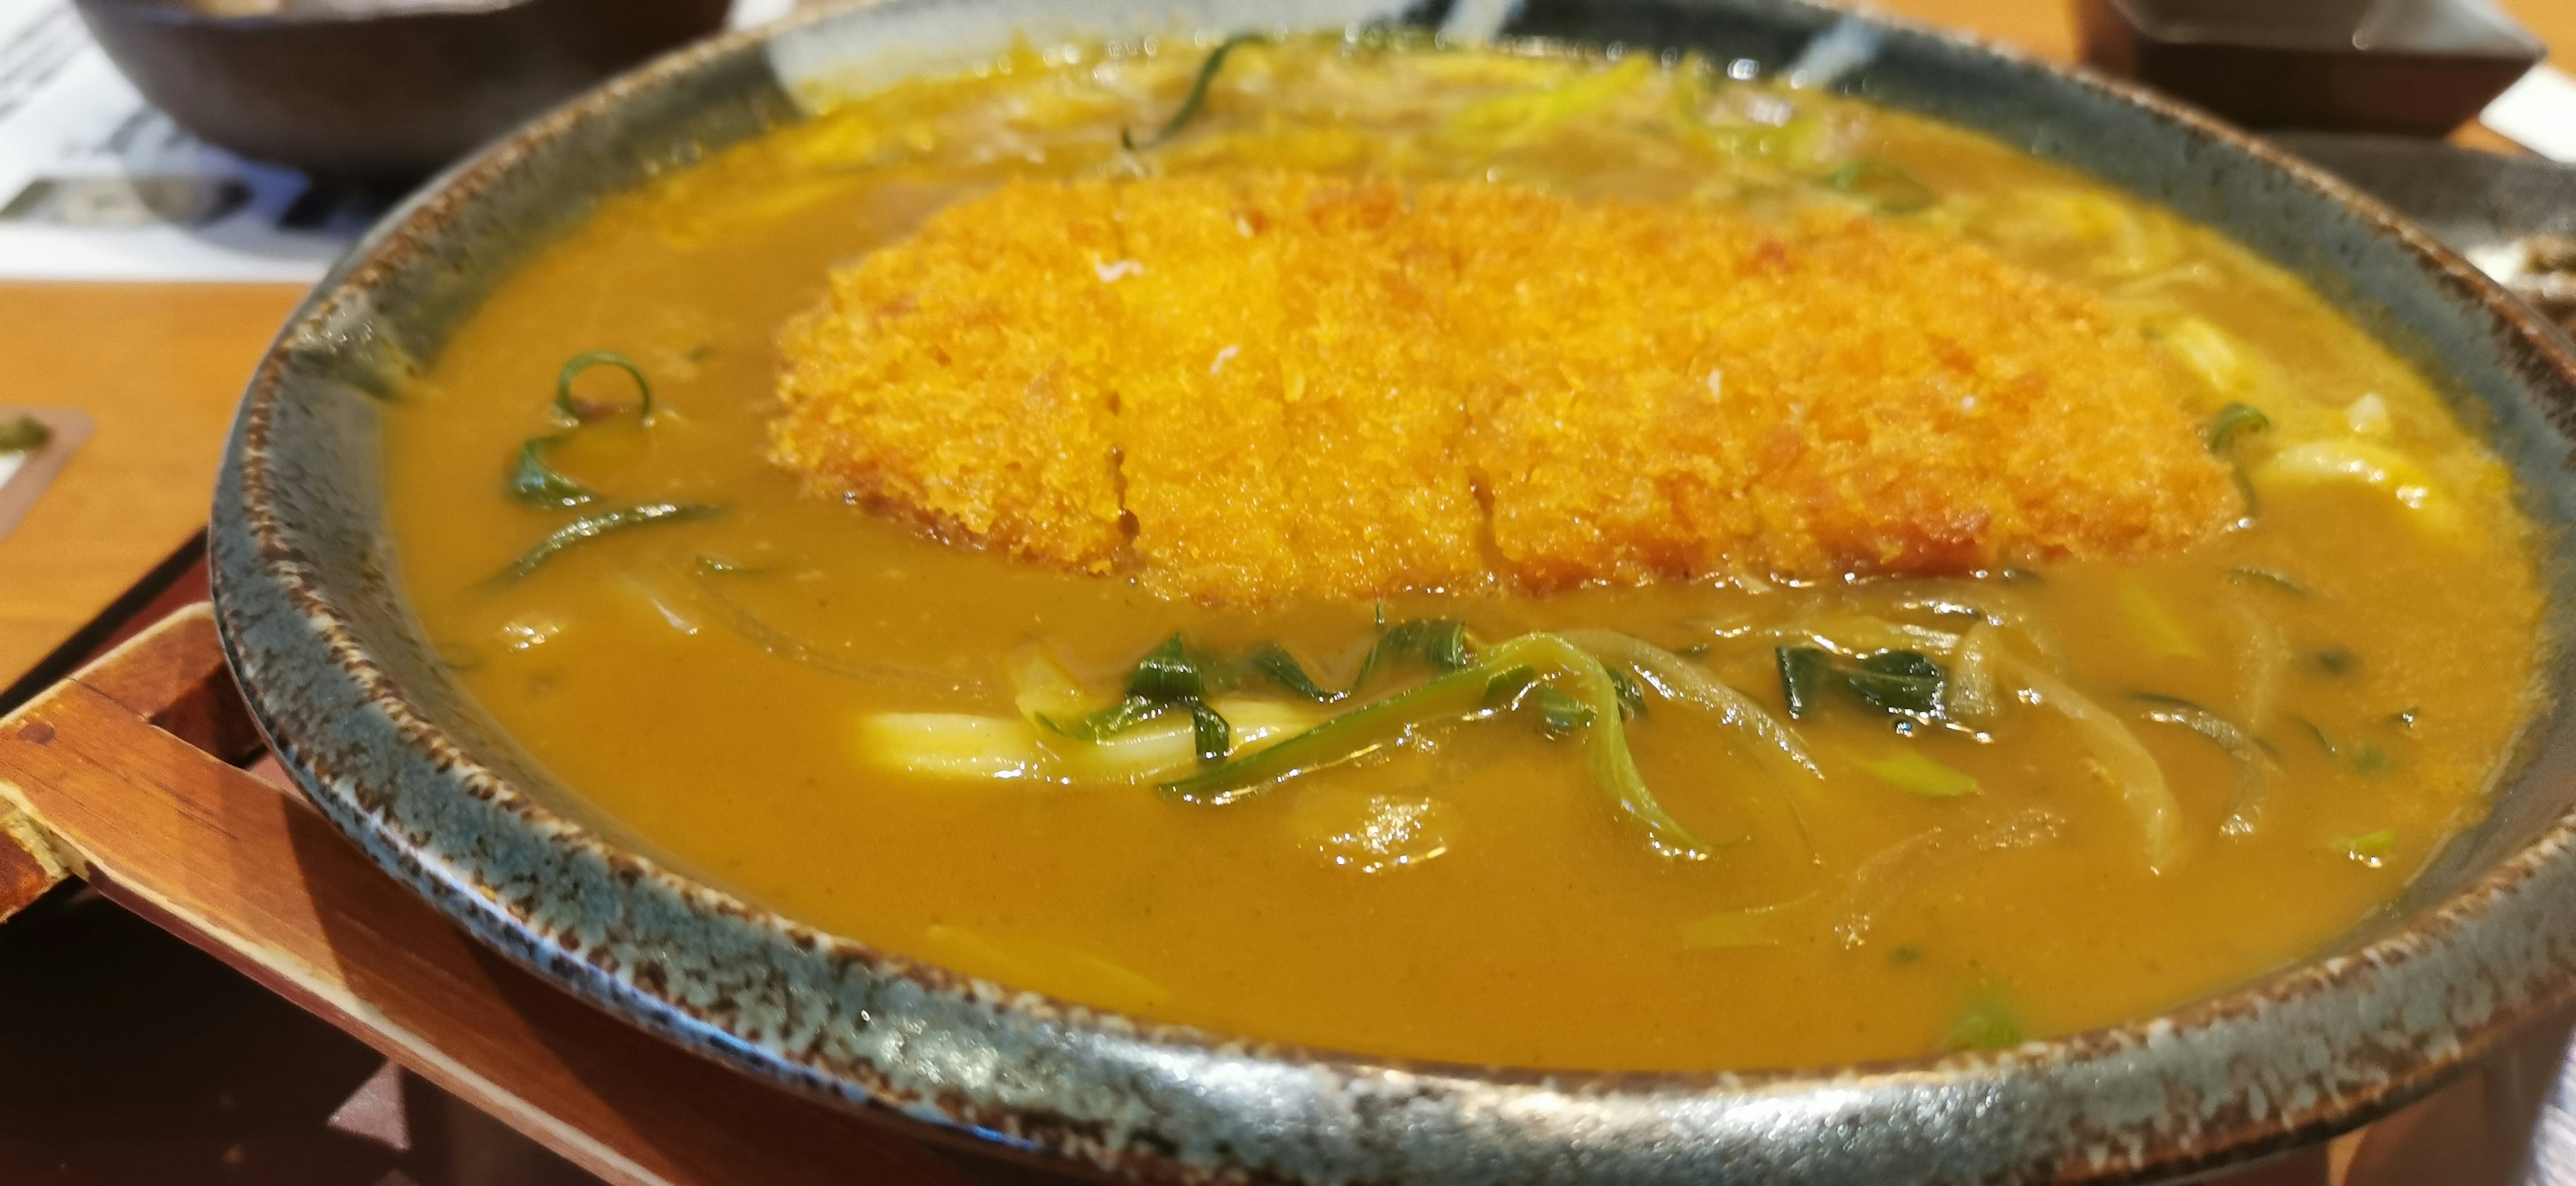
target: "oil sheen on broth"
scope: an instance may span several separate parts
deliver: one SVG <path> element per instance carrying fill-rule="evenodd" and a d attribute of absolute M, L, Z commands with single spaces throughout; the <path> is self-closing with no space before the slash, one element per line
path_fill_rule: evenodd
<path fill-rule="evenodd" d="M 1187 122 L 1164 137 L 1209 47 L 1025 49 L 970 73 L 872 93 L 618 198 L 503 284 L 388 414 L 389 490 L 401 567 L 421 617 L 470 692 L 546 769 L 683 868 L 827 930 L 1031 990 L 1213 1029 L 1390 1055 L 1556 1067 L 1693 1068 L 1801 1065 L 2005 1043 L 2142 1016 L 2298 959 L 2387 904 L 2440 843 L 2475 816 L 2530 702 L 2540 600 L 2507 476 L 2414 374 L 2294 281 L 2207 231 L 1986 140 L 1917 119 L 1673 61 L 1434 49 L 1361 40 L 1237 45 Z M 1973 250 L 2098 302 L 2121 349 L 2184 377 L 2191 427 L 2223 470 L 2220 529 L 2146 550 L 2037 548 L 1937 576 L 1939 556 L 1858 577 L 1600 567 L 1451 588 L 1349 595 L 1359 577 L 1214 588 L 1115 557 L 1090 566 L 810 495 L 815 479 L 776 464 L 783 326 L 821 306 L 832 270 L 904 241 L 938 211 L 1020 184 L 1173 182 L 1198 177 L 1482 187 L 1594 209 L 1705 209 L 1753 227 L 1860 217 L 1930 251 Z M 1262 744 L 1298 745 L 1295 779 L 1243 762 Z M 1185 465 L 1174 505 L 1222 530 L 1231 504 L 1191 506 Z M 1141 725 L 1105 715 L 1135 680 Z M 1411 701 L 1279 741 L 1416 688 Z M 1107 258 L 1083 284 L 1130 280 Z M 628 362 L 652 387 L 644 422 Z"/>

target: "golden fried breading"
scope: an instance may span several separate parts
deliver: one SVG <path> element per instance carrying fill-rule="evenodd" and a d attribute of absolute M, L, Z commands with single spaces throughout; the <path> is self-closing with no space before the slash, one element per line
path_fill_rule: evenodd
<path fill-rule="evenodd" d="M 1009 186 L 936 215 L 915 235 L 834 274 L 830 300 L 791 325 L 771 456 L 819 493 L 910 516 L 936 531 L 1084 572 L 1128 571 L 1160 594 L 1232 602 L 1498 586 L 1534 590 L 1703 575 L 1957 572 L 2059 556 L 2135 556 L 2180 548 L 2218 529 L 2242 509 L 2226 471 L 2200 446 L 2190 379 L 2088 293 L 1923 231 L 1832 213 L 1776 228 L 1701 207 L 1579 203 L 1501 184 L 1393 184 L 1272 174 Z"/>

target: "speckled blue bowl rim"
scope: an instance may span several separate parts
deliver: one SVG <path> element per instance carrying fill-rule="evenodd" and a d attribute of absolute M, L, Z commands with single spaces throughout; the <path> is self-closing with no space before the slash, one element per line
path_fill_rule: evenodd
<path fill-rule="evenodd" d="M 2449 845 L 2388 915 L 2317 959 L 2155 1018 L 1993 1052 L 1805 1070 L 1692 1074 L 1557 1072 L 1411 1062 L 1268 1043 L 1123 1017 L 953 974 L 806 927 L 686 877 L 546 778 L 460 691 L 403 601 L 381 507 L 379 410 L 496 277 L 609 193 L 800 115 L 788 85 L 1006 31 L 1131 33 L 1141 28 L 1334 27 L 1371 16 L 1457 24 L 1488 5 L 1387 12 L 1369 1 L 1097 3 L 1067 13 L 1033 0 L 900 0 L 822 13 L 690 49 L 616 81 L 479 154 L 397 209 L 314 290 L 253 376 L 219 478 L 211 535 L 217 622 L 256 718 L 299 788 L 376 861 L 494 948 L 614 1013 L 764 1078 L 944 1133 L 1150 1181 L 1938 1182 L 2131 1180 L 2205 1168 L 2277 1151 L 2359 1123 L 2421 1095 L 2523 1023 L 2558 1010 L 2576 988 L 2576 739 L 2564 660 L 2550 659 L 2552 705 L 2532 727 L 2490 818 Z M 2541 522 L 2576 523 L 2567 477 L 2576 363 L 2531 314 L 2425 235 L 2340 183 L 2239 133 L 2122 84 L 1902 23 L 1856 20 L 1794 0 L 1530 0 L 1498 31 L 1634 47 L 1691 47 L 1778 67 L 1821 31 L 1838 27 L 1872 49 L 1839 90 L 1980 128 L 2210 223 L 2289 267 L 2437 377 L 2512 461 Z M 2547 541 L 2554 604 L 2573 605 L 2563 532 Z"/>

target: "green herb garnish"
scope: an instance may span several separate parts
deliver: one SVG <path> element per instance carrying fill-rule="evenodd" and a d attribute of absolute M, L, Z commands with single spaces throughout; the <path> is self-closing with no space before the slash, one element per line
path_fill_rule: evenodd
<path fill-rule="evenodd" d="M 2392 759 L 2384 750 L 2367 742 L 2340 744 L 2323 727 L 2303 718 L 2295 718 L 2309 733 L 2329 758 L 2359 774 L 2373 776 L 2385 773 L 2392 764 Z"/>
<path fill-rule="evenodd" d="M 2380 867 L 2392 850 L 2397 837 L 2394 829 L 2382 829 L 2377 831 L 2334 841 L 2332 846 L 2352 859 L 2374 868 Z"/>
<path fill-rule="evenodd" d="M 522 579 L 556 556 L 571 548 L 602 536 L 655 523 L 689 521 L 718 513 L 723 509 L 716 505 L 691 502 L 666 502 L 623 507 L 580 518 L 552 532 L 495 577 L 504 582 Z"/>
<path fill-rule="evenodd" d="M 1788 712 L 1793 719 L 1806 719 L 1820 708 L 1825 685 L 1833 673 L 1829 655 L 1820 649 L 1809 647 L 1779 647 L 1775 654 Z"/>
<path fill-rule="evenodd" d="M 1223 760 L 1231 750 L 1231 726 L 1226 719 L 1203 701 L 1190 701 L 1187 705 L 1193 724 L 1193 737 L 1196 756 L 1204 764 Z"/>
<path fill-rule="evenodd" d="M 1623 714 L 1631 718 L 1645 714 L 1647 705 L 1646 695 L 1634 677 L 1620 666 L 1605 663 L 1605 670 L 1609 675 Z"/>
<path fill-rule="evenodd" d="M 1125 689 L 1129 697 L 1158 702 L 1198 701 L 1210 693 L 1206 657 L 1192 651 L 1182 634 L 1176 632 L 1138 661 L 1125 679 Z"/>
<path fill-rule="evenodd" d="M 1190 803 L 1221 805 L 1239 801 L 1297 777 L 1362 759 L 1400 743 L 1417 728 L 1493 714 L 1497 691 L 1511 688 L 1525 673 L 1553 672 L 1551 687 L 1587 707 L 1589 720 L 1573 728 L 1581 737 L 1591 778 L 1630 820 L 1643 828 L 1658 851 L 1679 859 L 1703 859 L 1710 850 L 1659 805 L 1639 774 L 1628 749 L 1611 681 L 1599 660 L 1558 636 L 1535 632 L 1492 645 L 1472 663 L 1409 690 L 1349 712 L 1265 748 L 1162 786 L 1165 792 Z"/>
<path fill-rule="evenodd" d="M 1454 619 L 1418 619 L 1399 622 L 1387 627 L 1364 659 L 1350 689 L 1353 694 L 1364 687 L 1377 672 L 1402 662 L 1418 661 L 1439 672 L 1460 670 L 1468 666 L 1474 659 L 1467 644 L 1464 624 Z"/>
<path fill-rule="evenodd" d="M 1233 51 L 1243 45 L 1265 43 L 1270 39 L 1263 34 L 1238 34 L 1227 38 L 1214 48 L 1203 61 L 1182 103 L 1161 129 L 1148 139 L 1139 144 L 1125 128 L 1121 130 L 1121 143 L 1129 152 L 1158 147 L 1172 138 L 1198 115 L 1205 105 L 1212 83 Z"/>
<path fill-rule="evenodd" d="M 1885 213 L 1908 214 L 1926 209 L 1938 202 L 1938 195 L 1910 172 L 1890 162 L 1875 157 L 1863 157 L 1849 162 L 1824 175 L 1820 180 L 1828 188 L 1866 198 Z"/>
<path fill-rule="evenodd" d="M 1318 703 L 1327 703 L 1340 699 L 1342 695 L 1328 691 L 1315 682 L 1293 656 L 1277 643 L 1258 646 L 1243 657 L 1242 665 L 1249 670 L 1268 679 L 1294 694 Z"/>
<path fill-rule="evenodd" d="M 2024 1038 L 2021 1026 L 2012 1011 L 1999 1002 L 1989 998 L 1975 1002 L 1953 1023 L 1942 1039 L 1942 1049 L 1952 1052 L 2001 1049 L 2019 1045 Z"/>
<path fill-rule="evenodd" d="M 507 475 L 507 491 L 519 501 L 535 505 L 570 508 L 588 503 L 598 498 L 596 492 L 586 485 L 555 470 L 544 459 L 544 453 L 568 438 L 568 433 L 533 438 L 526 441 Z"/>
<path fill-rule="evenodd" d="M 1597 714 L 1593 707 L 1566 693 L 1544 684 L 1538 684 L 1531 690 L 1530 700 L 1540 719 L 1542 732 L 1551 739 L 1561 739 L 1594 725 Z"/>
<path fill-rule="evenodd" d="M 1924 756 L 1910 748 L 1904 748 L 1883 759 L 1855 759 L 1855 764 L 1871 775 L 1909 793 L 1928 798 L 1953 798 L 1978 793 L 1981 788 L 1976 778 Z"/>
<path fill-rule="evenodd" d="M 1865 702 L 1886 711 L 1937 719 L 1943 717 L 1943 696 L 1947 682 L 1946 670 L 1927 656 L 1911 650 L 1888 650 L 1860 659 L 1857 670 L 1843 672 L 1845 687 Z"/>
<path fill-rule="evenodd" d="M 1177 632 L 1139 659 L 1124 680 L 1125 697 L 1116 705 L 1070 720 L 1035 713 L 1038 723 L 1057 734 L 1092 744 L 1103 743 L 1168 713 L 1185 712 L 1192 718 L 1194 748 L 1202 763 L 1221 760 L 1231 751 L 1231 724 L 1205 701 L 1208 696 L 1232 686 L 1235 672 L 1222 660 L 1189 645 L 1184 635 Z"/>
<path fill-rule="evenodd" d="M 2209 452 L 2221 454 L 2228 452 L 2238 438 L 2246 434 L 2267 431 L 2271 426 L 2270 418 L 2258 409 L 2243 403 L 2231 402 L 2214 414 L 2202 433 Z"/>
<path fill-rule="evenodd" d="M 575 399 L 572 392 L 572 385 L 577 376 L 595 367 L 608 366 L 622 370 L 630 376 L 636 385 L 639 397 L 636 409 L 638 421 L 651 422 L 654 400 L 650 383 L 641 367 L 623 354 L 608 350 L 591 350 L 574 355 L 559 369 L 554 406 L 559 414 L 576 424 L 604 418 L 615 410 L 586 405 Z"/>

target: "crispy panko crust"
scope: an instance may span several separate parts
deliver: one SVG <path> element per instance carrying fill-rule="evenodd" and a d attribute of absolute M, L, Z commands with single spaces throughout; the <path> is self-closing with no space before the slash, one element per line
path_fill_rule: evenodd
<path fill-rule="evenodd" d="M 1291 174 L 1009 186 L 938 213 L 916 234 L 833 274 L 829 300 L 791 324 L 771 455 L 818 493 L 911 518 L 935 532 L 1081 572 L 1128 572 L 1157 594 L 1233 603 L 1496 587 L 1530 590 L 1720 575 L 1947 573 L 2050 558 L 2148 556 L 2204 539 L 2242 511 L 2229 475 L 2200 445 L 2189 378 L 2092 295 L 1934 234 L 1837 213 L 1772 227 L 1701 207 L 1579 203 L 1505 185 L 1357 182 Z"/>

